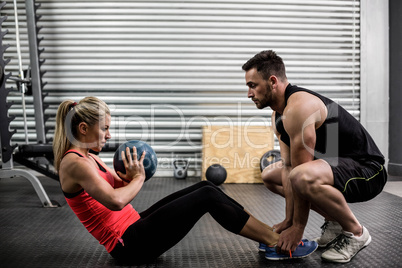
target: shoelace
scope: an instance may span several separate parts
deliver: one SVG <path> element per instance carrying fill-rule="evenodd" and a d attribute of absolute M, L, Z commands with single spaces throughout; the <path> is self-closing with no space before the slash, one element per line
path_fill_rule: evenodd
<path fill-rule="evenodd" d="M 322 229 L 321 234 L 323 235 L 328 227 L 329 223 L 329 221 L 325 221 L 324 223 L 320 228 Z"/>
<path fill-rule="evenodd" d="M 333 244 L 333 248 L 337 251 L 339 252 L 340 251 L 347 245 L 349 245 L 350 241 L 350 237 L 347 236 L 343 234 L 340 234 L 335 240 Z"/>
<path fill-rule="evenodd" d="M 304 246 L 304 242 L 302 241 L 300 241 L 298 245 L 299 247 L 300 243 L 303 247 Z M 290 249 L 289 252 L 290 258 L 292 258 L 292 252 Z M 267 246 L 271 248 L 275 247 L 277 246 Z"/>
<path fill-rule="evenodd" d="M 299 247 L 300 243 L 303 247 L 304 246 L 304 242 L 302 241 L 300 241 L 298 245 Z M 292 258 L 292 252 L 290 249 L 289 252 L 290 258 Z"/>

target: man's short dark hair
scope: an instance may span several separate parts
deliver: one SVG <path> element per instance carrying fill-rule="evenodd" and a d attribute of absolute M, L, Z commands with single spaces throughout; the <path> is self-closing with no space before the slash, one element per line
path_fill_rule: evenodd
<path fill-rule="evenodd" d="M 286 79 L 286 73 L 285 66 L 281 57 L 277 55 L 274 51 L 270 50 L 265 50 L 257 54 L 246 62 L 242 67 L 243 71 L 247 71 L 251 69 L 256 68 L 258 72 L 262 75 L 263 79 L 267 80 L 272 75 L 276 76 L 282 80 Z"/>

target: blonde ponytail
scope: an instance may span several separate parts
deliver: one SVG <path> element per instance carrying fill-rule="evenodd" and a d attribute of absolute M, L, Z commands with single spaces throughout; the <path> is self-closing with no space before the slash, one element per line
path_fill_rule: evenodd
<path fill-rule="evenodd" d="M 54 164 L 55 169 L 58 171 L 63 154 L 68 150 L 71 145 L 70 141 L 67 138 L 66 134 L 65 126 L 64 122 L 68 112 L 73 108 L 75 102 L 71 100 L 66 100 L 61 103 L 57 111 L 56 118 L 56 124 L 54 137 L 53 142 Z"/>

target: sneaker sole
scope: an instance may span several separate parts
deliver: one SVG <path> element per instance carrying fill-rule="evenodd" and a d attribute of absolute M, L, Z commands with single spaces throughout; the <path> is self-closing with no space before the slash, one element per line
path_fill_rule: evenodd
<path fill-rule="evenodd" d="M 370 244 L 372 239 L 370 235 L 369 238 L 360 250 L 358 251 L 348 259 L 344 260 L 333 260 L 327 259 L 323 257 L 320 257 L 324 260 L 328 262 L 342 263 L 346 263 L 351 261 L 354 256 L 359 252 Z"/>
<path fill-rule="evenodd" d="M 267 257 L 265 256 L 266 259 L 275 261 L 280 260 L 298 259 L 304 258 L 307 257 L 316 251 L 318 247 L 318 244 L 317 246 L 313 251 L 306 255 L 297 257 L 285 257 L 273 258 Z"/>

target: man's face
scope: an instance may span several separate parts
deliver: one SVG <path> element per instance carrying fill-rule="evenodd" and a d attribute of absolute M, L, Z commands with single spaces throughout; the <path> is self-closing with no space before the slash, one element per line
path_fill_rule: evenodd
<path fill-rule="evenodd" d="M 248 98 L 252 99 L 258 109 L 262 109 L 271 105 L 273 101 L 272 86 L 269 81 L 263 79 L 263 77 L 258 73 L 256 68 L 253 68 L 245 72 L 247 73 L 245 75 L 246 84 L 248 87 Z"/>

